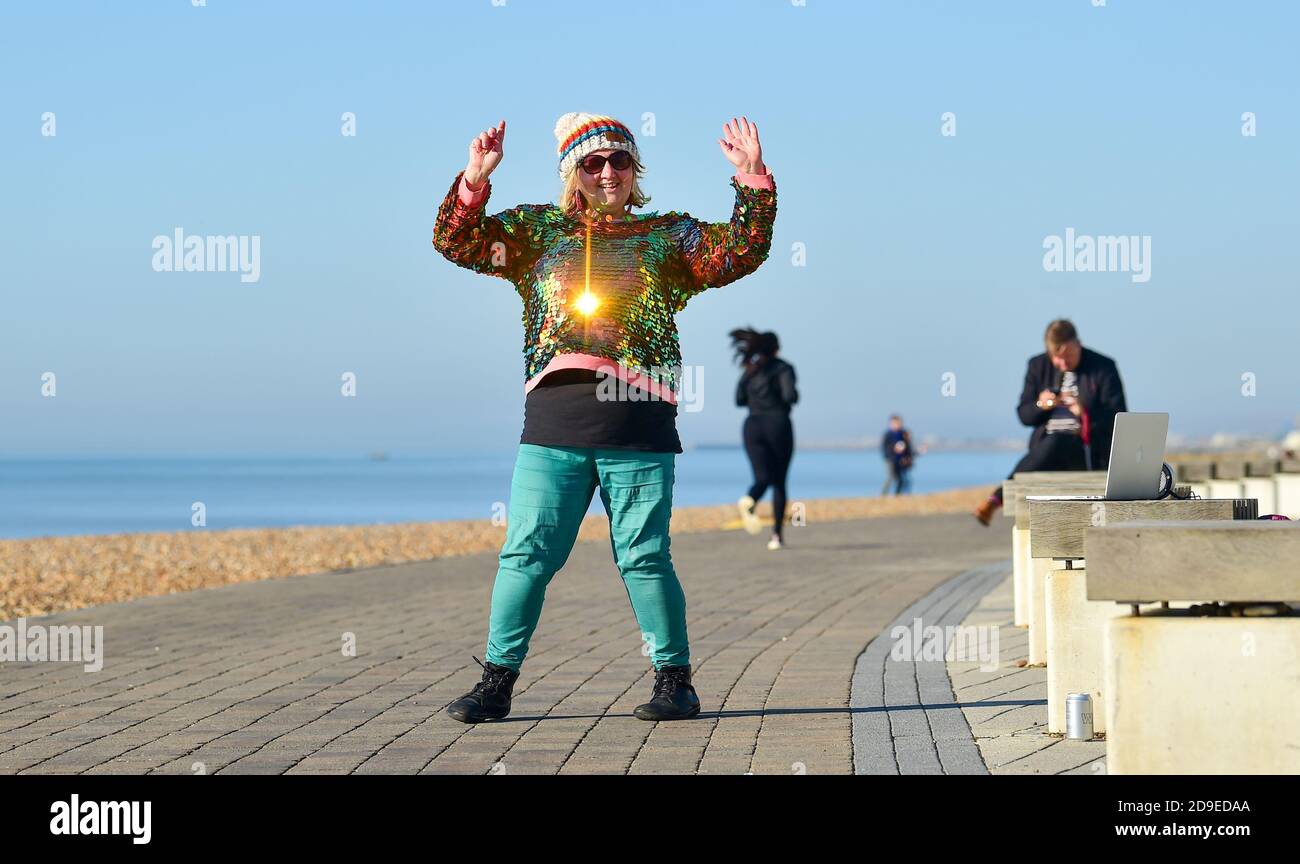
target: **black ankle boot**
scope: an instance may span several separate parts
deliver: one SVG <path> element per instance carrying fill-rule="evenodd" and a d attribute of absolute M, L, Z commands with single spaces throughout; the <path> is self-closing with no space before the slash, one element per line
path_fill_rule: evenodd
<path fill-rule="evenodd" d="M 637 718 L 650 721 L 686 719 L 697 715 L 700 710 L 700 702 L 691 683 L 691 666 L 665 666 L 657 670 L 651 700 L 635 708 L 634 714 Z"/>
<path fill-rule="evenodd" d="M 445 713 L 460 722 L 471 723 L 505 718 L 510 712 L 513 686 L 519 675 L 517 671 L 490 662 L 484 663 L 474 657 L 475 662 L 483 668 L 482 680 L 468 693 L 448 706 Z"/>

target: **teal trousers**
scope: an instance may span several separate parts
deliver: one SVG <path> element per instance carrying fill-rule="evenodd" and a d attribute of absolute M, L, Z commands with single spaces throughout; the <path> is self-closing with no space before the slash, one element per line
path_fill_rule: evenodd
<path fill-rule="evenodd" d="M 486 660 L 518 671 L 527 655 L 530 640 L 539 620 L 547 586 L 567 560 L 596 487 L 609 519 L 612 552 L 641 632 L 642 652 L 650 655 L 654 668 L 690 663 L 684 595 L 671 561 L 669 529 L 676 454 L 632 450 L 520 444 L 512 478 L 506 535 L 492 593 Z"/>

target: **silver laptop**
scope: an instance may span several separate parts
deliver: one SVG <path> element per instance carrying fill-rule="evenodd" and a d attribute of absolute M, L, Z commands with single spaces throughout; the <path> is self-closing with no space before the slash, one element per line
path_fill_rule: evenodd
<path fill-rule="evenodd" d="M 1152 500 L 1159 495 L 1166 443 L 1169 417 L 1168 413 L 1121 412 L 1115 416 L 1105 495 L 1053 496 L 1028 496 L 1030 500 Z"/>

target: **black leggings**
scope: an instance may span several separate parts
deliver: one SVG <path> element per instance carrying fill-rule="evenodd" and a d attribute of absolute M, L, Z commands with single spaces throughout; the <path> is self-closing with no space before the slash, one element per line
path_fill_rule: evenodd
<path fill-rule="evenodd" d="M 1040 471 L 1064 471 L 1085 470 L 1087 466 L 1082 439 L 1077 435 L 1059 433 L 1044 436 L 1017 464 L 1006 479 L 1012 479 L 1017 472 Z M 1003 488 L 999 486 L 994 495 L 1000 503 L 1003 499 Z"/>
<path fill-rule="evenodd" d="M 744 445 L 753 470 L 754 482 L 747 493 L 756 501 L 762 498 L 769 486 L 773 489 L 774 532 L 779 538 L 782 534 L 787 499 L 786 490 L 786 480 L 794 448 L 792 423 L 788 414 L 780 413 L 749 414 L 744 423 L 743 430 Z"/>

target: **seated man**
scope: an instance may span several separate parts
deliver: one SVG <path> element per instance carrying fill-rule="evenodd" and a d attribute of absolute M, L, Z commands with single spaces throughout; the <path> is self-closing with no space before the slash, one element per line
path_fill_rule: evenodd
<path fill-rule="evenodd" d="M 1122 384 L 1115 362 L 1107 356 L 1083 347 L 1073 324 L 1064 318 L 1050 323 L 1044 336 L 1046 351 L 1029 360 L 1018 411 L 1021 422 L 1034 428 L 1029 441 L 1029 451 L 1018 463 L 1007 479 L 1017 472 L 1034 471 L 1105 470 L 1108 466 L 1114 415 L 1127 410 Z M 1003 491 L 1000 487 L 973 513 L 981 523 L 988 526 L 994 513 L 1003 503 Z"/>

